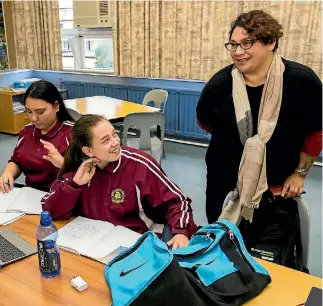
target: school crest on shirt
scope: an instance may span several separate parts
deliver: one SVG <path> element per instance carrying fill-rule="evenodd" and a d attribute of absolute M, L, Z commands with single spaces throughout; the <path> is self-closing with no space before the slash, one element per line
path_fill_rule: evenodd
<path fill-rule="evenodd" d="M 125 194 L 123 190 L 121 189 L 114 189 L 111 193 L 111 200 L 113 203 L 117 203 L 118 204 L 123 203 L 125 198 Z"/>

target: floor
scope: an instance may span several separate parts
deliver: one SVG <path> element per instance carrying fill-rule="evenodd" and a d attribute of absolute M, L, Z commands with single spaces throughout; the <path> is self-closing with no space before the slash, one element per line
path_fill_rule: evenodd
<path fill-rule="evenodd" d="M 194 213 L 195 222 L 200 225 L 207 224 L 205 213 L 205 188 L 206 180 L 205 175 L 206 171 L 204 159 L 207 148 L 190 145 L 181 144 L 170 142 L 165 142 L 166 159 L 162 159 L 162 166 L 168 175 L 192 200 L 192 206 Z M 304 197 L 309 206 L 311 217 L 311 229 L 310 248 L 309 269 L 311 273 L 318 276 L 322 276 L 322 167 L 314 166 L 308 176 L 306 182 L 305 189 L 307 193 Z M 10 156 L 15 145 L 17 137 L 0 134 L 0 168 L 1 172 Z M 23 182 L 25 178 L 21 177 L 16 182 Z"/>

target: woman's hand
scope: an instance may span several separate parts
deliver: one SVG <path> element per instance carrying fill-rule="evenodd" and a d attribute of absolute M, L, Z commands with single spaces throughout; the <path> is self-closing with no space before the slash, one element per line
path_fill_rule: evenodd
<path fill-rule="evenodd" d="M 13 190 L 14 184 L 14 179 L 12 174 L 8 172 L 3 172 L 0 178 L 0 192 L 3 193 L 8 193 L 12 188 Z"/>
<path fill-rule="evenodd" d="M 304 191 L 304 184 L 305 178 L 302 176 L 296 173 L 293 173 L 292 175 L 287 178 L 284 184 L 282 191 L 281 196 L 287 198 L 292 198 L 300 196 Z"/>
<path fill-rule="evenodd" d="M 98 165 L 99 161 L 97 158 L 89 158 L 82 163 L 78 169 L 73 179 L 74 182 L 79 185 L 84 185 L 88 183 L 92 178 L 94 175 L 96 170 L 95 166 Z"/>
<path fill-rule="evenodd" d="M 52 143 L 45 141 L 41 139 L 40 141 L 44 146 L 44 148 L 48 150 L 48 154 L 43 156 L 43 160 L 44 159 L 51 162 L 55 167 L 60 169 L 62 167 L 64 160 L 63 156 L 61 155 L 57 149 Z"/>
<path fill-rule="evenodd" d="M 173 251 L 174 249 L 187 247 L 189 240 L 185 235 L 181 234 L 176 234 L 171 240 L 167 242 L 168 247 L 169 246 L 172 246 Z"/>

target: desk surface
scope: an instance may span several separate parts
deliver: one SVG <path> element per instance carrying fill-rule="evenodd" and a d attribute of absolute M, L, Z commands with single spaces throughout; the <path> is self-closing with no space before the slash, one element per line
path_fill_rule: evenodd
<path fill-rule="evenodd" d="M 0 305 L 23 305 L 28 301 L 27 305 L 111 305 L 111 298 L 109 288 L 104 279 L 104 265 L 93 260 L 61 250 L 61 256 L 62 268 L 61 273 L 58 277 L 51 279 L 45 279 L 41 277 L 38 267 L 38 259 L 36 254 L 30 257 L 7 266 L 0 270 Z M 295 306 L 305 302 L 311 289 L 313 286 L 322 288 L 322 279 L 267 262 L 259 260 L 262 265 L 267 268 L 272 278 L 272 283 L 257 297 L 247 303 L 246 306 Z M 28 241 L 35 244 L 35 236 L 39 221 L 39 216 L 24 216 L 24 217 L 6 226 L 13 229 Z M 70 284 L 71 279 L 78 274 L 87 281 L 89 288 L 82 292 L 77 292 Z M 55 222 L 58 228 L 66 224 L 66 221 Z"/>
<path fill-rule="evenodd" d="M 103 96 L 96 96 L 90 97 L 76 99 L 66 100 L 64 102 L 67 108 L 75 110 L 80 114 L 96 114 L 105 116 L 109 120 L 118 119 L 122 119 L 127 115 L 132 113 L 149 112 L 158 112 L 161 110 L 158 108 L 152 107 L 121 100 Z"/>

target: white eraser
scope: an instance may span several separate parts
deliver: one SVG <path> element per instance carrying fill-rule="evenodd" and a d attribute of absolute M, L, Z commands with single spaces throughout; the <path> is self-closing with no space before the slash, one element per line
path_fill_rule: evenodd
<path fill-rule="evenodd" d="M 86 282 L 79 276 L 75 277 L 71 280 L 71 283 L 72 287 L 73 287 L 79 291 L 82 291 L 88 288 L 88 286 Z"/>

